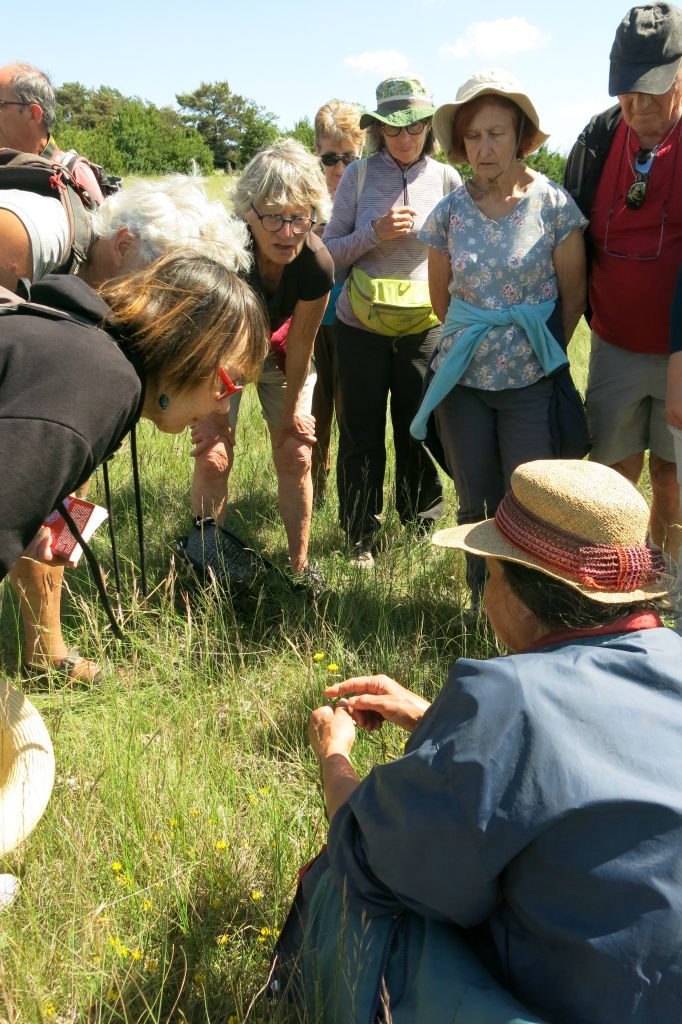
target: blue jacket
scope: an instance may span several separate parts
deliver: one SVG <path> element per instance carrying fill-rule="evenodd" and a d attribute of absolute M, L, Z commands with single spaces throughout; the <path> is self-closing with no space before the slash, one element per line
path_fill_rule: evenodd
<path fill-rule="evenodd" d="M 682 639 L 670 630 L 658 628 L 564 642 L 535 652 L 484 661 L 460 660 L 454 665 L 446 685 L 409 740 L 403 758 L 375 768 L 336 815 L 330 828 L 329 859 L 337 887 L 347 892 L 351 908 L 369 915 L 391 915 L 407 909 L 429 920 L 469 928 L 484 923 L 495 944 L 500 967 L 499 980 L 523 1002 L 555 1021 L 573 1024 L 671 1024 L 682 1019 Z"/>

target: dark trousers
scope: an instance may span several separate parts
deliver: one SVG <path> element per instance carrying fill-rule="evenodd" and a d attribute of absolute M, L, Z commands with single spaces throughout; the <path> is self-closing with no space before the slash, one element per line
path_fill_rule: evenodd
<path fill-rule="evenodd" d="M 457 520 L 461 524 L 474 523 L 493 516 L 502 498 L 510 486 L 511 473 L 523 462 L 556 457 L 550 431 L 550 406 L 554 384 L 545 377 L 534 384 L 524 388 L 489 391 L 457 385 L 435 409 L 436 428 L 445 454 L 446 463 L 455 484 L 459 501 Z M 467 581 L 476 603 L 480 602 L 485 582 L 485 564 L 483 558 L 467 554 Z"/>
<path fill-rule="evenodd" d="M 315 430 L 317 441 L 312 451 L 312 480 L 315 495 L 323 493 L 331 466 L 330 443 L 335 404 L 336 376 L 336 341 L 334 326 L 321 325 L 319 329 L 314 343 L 314 358 L 317 375 L 312 401 L 312 414 L 315 419 Z"/>
<path fill-rule="evenodd" d="M 337 419 L 339 427 L 339 447 L 337 470 L 341 525 L 351 543 L 370 541 L 379 526 L 378 516 L 383 507 L 383 487 L 386 463 L 385 437 L 388 396 L 395 449 L 396 507 L 402 523 L 436 520 L 442 514 L 443 502 L 441 483 L 434 464 L 422 446 L 409 435 L 409 427 L 419 405 L 425 372 L 440 335 L 440 325 L 430 331 L 393 339 L 336 322 L 338 388 L 337 395 Z"/>

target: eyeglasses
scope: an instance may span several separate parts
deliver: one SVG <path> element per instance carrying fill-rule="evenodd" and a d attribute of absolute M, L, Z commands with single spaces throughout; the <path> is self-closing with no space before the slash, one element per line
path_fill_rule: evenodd
<path fill-rule="evenodd" d="M 425 129 L 427 125 L 425 121 L 420 120 L 412 123 L 406 126 L 399 126 L 388 124 L 382 124 L 382 129 L 385 135 L 392 137 L 397 137 L 403 129 L 410 135 L 420 135 Z"/>
<path fill-rule="evenodd" d="M 607 218 L 604 240 L 603 251 L 608 255 L 618 258 L 636 261 L 652 261 L 657 259 L 661 253 L 665 227 L 667 220 L 667 205 L 663 205 L 661 213 L 660 229 L 658 233 L 658 241 L 655 251 L 651 251 L 647 253 L 637 252 L 619 252 L 609 248 L 609 230 L 614 212 L 613 205 L 610 209 Z"/>
<path fill-rule="evenodd" d="M 226 371 L 222 367 L 218 367 L 218 375 L 225 386 L 225 390 L 217 397 L 221 400 L 243 390 L 243 385 L 239 385 L 234 383 Z"/>
<path fill-rule="evenodd" d="M 18 101 L 9 101 L 0 99 L 0 110 L 8 106 L 16 106 L 25 107 L 30 105 L 26 103 Z"/>
<path fill-rule="evenodd" d="M 320 155 L 320 160 L 323 165 L 329 167 L 335 167 L 340 160 L 345 166 L 346 166 L 355 161 L 356 157 L 354 153 L 348 152 L 341 153 L 331 152 L 327 152 Z"/>
<path fill-rule="evenodd" d="M 636 174 L 635 180 L 628 189 L 625 200 L 626 206 L 632 210 L 638 210 L 643 206 L 646 198 L 648 183 L 648 177 L 653 165 L 657 149 L 648 150 L 639 150 L 636 155 L 634 166 Z"/>
<path fill-rule="evenodd" d="M 315 222 L 315 217 L 307 217 L 297 216 L 286 218 L 280 215 L 273 215 L 269 214 L 261 215 L 252 203 L 251 208 L 258 218 L 265 230 L 271 233 L 275 233 L 281 230 L 285 224 L 289 224 L 293 235 L 302 235 L 308 232 Z"/>

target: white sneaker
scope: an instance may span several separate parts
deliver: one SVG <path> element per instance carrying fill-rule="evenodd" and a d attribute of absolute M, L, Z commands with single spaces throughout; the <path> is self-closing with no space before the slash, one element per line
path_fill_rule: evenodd
<path fill-rule="evenodd" d="M 0 874 L 0 912 L 10 906 L 18 894 L 20 887 L 20 879 L 12 874 Z"/>

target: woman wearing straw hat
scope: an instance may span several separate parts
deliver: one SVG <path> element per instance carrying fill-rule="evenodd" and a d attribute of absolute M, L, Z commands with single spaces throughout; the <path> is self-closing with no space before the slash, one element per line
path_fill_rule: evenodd
<path fill-rule="evenodd" d="M 501 992 L 471 966 L 473 948 L 505 988 L 553 1022 L 669 1024 L 682 1018 L 682 760 L 678 754 L 682 723 L 682 639 L 661 623 L 657 609 L 666 592 L 662 554 L 646 545 L 649 509 L 633 485 L 609 468 L 577 460 L 542 460 L 519 466 L 493 520 L 438 532 L 433 543 L 485 557 L 488 573 L 484 603 L 492 628 L 513 654 L 484 660 L 459 659 L 433 705 L 385 676 L 357 677 L 327 688 L 326 695 L 343 701 L 312 712 L 309 734 L 320 763 L 329 820 L 328 867 L 316 889 L 304 951 L 305 984 L 313 980 L 347 1010 L 353 997 L 344 980 L 348 954 L 364 966 L 348 985 L 376 982 L 383 969 L 394 1021 L 528 1020 L 523 1011 L 512 1013 Z M 373 729 L 387 719 L 411 733 L 402 758 L 377 766 L 361 783 L 349 760 L 356 726 Z M 433 965 L 420 956 L 439 956 L 433 937 L 449 944 L 450 960 L 425 992 L 419 986 Z M 375 941 L 391 932 L 383 962 Z M 347 927 L 343 931 L 342 894 L 347 893 Z M 419 992 L 442 1012 L 427 1012 Z M 447 1014 L 439 995 L 448 992 Z"/>
<path fill-rule="evenodd" d="M 468 162 L 475 173 L 464 185 L 438 204 L 419 235 L 429 246 L 429 285 L 434 309 L 444 325 L 440 345 L 430 368 L 435 373 L 411 430 L 414 437 L 424 440 L 431 413 L 459 496 L 458 522 L 472 522 L 494 512 L 508 485 L 512 470 L 523 461 L 561 455 L 553 425 L 554 382 L 549 378 L 568 363 L 565 351 L 585 305 L 585 259 L 582 232 L 586 222 L 575 203 L 562 188 L 523 164 L 523 159 L 549 137 L 540 129 L 537 112 L 519 82 L 506 71 L 491 69 L 476 74 L 459 88 L 456 101 L 439 107 L 434 116 L 434 130 L 451 162 Z M 482 560 L 467 559 L 467 579 L 477 605 L 484 585 Z"/>
<path fill-rule="evenodd" d="M 347 168 L 335 194 L 333 214 L 322 237 L 337 266 L 351 268 L 337 303 L 337 346 L 339 447 L 337 465 L 340 523 L 345 533 L 353 561 L 360 567 L 372 566 L 374 542 L 383 505 L 386 411 L 389 396 L 396 464 L 395 501 L 401 521 L 428 530 L 442 513 L 442 492 L 438 474 L 428 455 L 410 438 L 409 425 L 418 405 L 426 370 L 441 330 L 430 304 L 427 280 L 427 247 L 417 236 L 426 216 L 441 197 L 461 182 L 457 172 L 431 159 L 434 143 L 430 122 L 435 109 L 426 86 L 416 75 L 387 78 L 377 88 L 377 110 L 363 115 L 359 126 L 368 129 L 369 159 L 355 162 Z"/>

